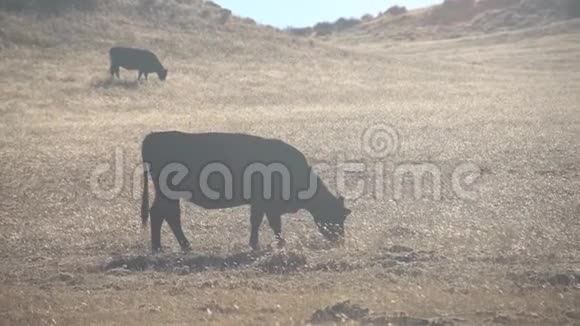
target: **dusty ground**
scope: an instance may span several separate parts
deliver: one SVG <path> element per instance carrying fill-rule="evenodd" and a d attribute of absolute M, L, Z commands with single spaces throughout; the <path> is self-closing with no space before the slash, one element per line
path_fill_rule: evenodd
<path fill-rule="evenodd" d="M 75 324 L 294 324 L 335 321 L 336 314 L 363 322 L 421 325 L 437 319 L 440 324 L 580 325 L 580 73 L 579 33 L 571 32 L 545 36 L 520 34 L 431 42 L 343 48 L 284 37 L 258 41 L 258 37 L 240 41 L 225 55 L 216 40 L 215 55 L 197 38 L 164 30 L 146 38 L 151 44 L 162 36 L 166 45 L 175 44 L 174 54 L 164 60 L 170 71 L 165 84 L 152 77 L 148 82 L 134 83 L 134 72 L 121 71 L 124 81 L 110 81 L 107 75 L 109 38 L 39 47 L 15 46 L 2 49 L 0 63 L 0 151 L 2 166 L 0 173 L 0 325 Z M 349 175 L 349 184 L 366 179 L 366 195 L 346 202 L 353 211 L 347 222 L 348 241 L 344 248 L 331 248 L 317 233 L 310 216 L 303 212 L 285 217 L 283 229 L 288 242 L 285 251 L 249 252 L 249 221 L 247 208 L 208 212 L 184 203 L 184 228 L 195 250 L 183 256 L 166 225 L 162 240 L 167 252 L 159 257 L 149 256 L 149 230 L 141 230 L 139 213 L 141 178 L 133 179 L 141 139 L 152 130 L 244 132 L 283 139 L 301 149 L 312 163 L 364 162 L 368 172 Z M 442 171 L 442 199 L 414 199 L 409 186 L 402 200 L 394 200 L 392 171 L 399 165 L 409 163 L 432 163 Z M 398 132 L 399 150 L 384 158 L 374 159 L 363 151 L 362 134 L 376 124 L 388 124 Z M 92 175 L 101 163 L 115 164 L 115 151 L 122 153 L 122 190 L 107 200 L 91 188 Z M 478 193 L 475 200 L 462 200 L 452 190 L 451 173 L 465 162 L 476 165 L 481 173 L 469 189 Z M 384 165 L 384 195 L 375 197 L 375 166 Z M 113 170 L 99 179 L 102 188 L 113 188 Z M 335 192 L 336 180 L 330 168 L 322 175 Z M 271 233 L 265 223 L 261 232 L 262 243 L 269 244 Z M 147 26 L 132 27 L 145 34 Z"/>

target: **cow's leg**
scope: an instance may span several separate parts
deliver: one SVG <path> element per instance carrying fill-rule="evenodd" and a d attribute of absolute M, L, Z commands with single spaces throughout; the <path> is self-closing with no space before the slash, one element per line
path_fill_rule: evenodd
<path fill-rule="evenodd" d="M 277 213 L 273 213 L 269 212 L 267 215 L 268 221 L 278 243 L 278 247 L 284 247 L 286 243 L 281 234 L 281 214 Z"/>
<path fill-rule="evenodd" d="M 251 205 L 251 228 L 250 245 L 253 250 L 259 250 L 259 229 L 261 224 L 263 220 L 264 212 L 259 208 L 255 205 Z"/>
<path fill-rule="evenodd" d="M 153 253 L 157 253 L 161 251 L 161 229 L 164 218 L 166 214 L 167 207 L 169 206 L 166 200 L 163 200 L 157 197 L 154 202 L 150 210 L 151 226 L 151 241 L 152 249 Z"/>
<path fill-rule="evenodd" d="M 117 78 L 120 79 L 120 67 L 118 66 L 116 66 L 115 71 Z"/>
<path fill-rule="evenodd" d="M 172 201 L 165 217 L 166 221 L 167 221 L 181 248 L 184 252 L 188 252 L 191 250 L 191 246 L 189 242 L 185 236 L 182 229 L 181 222 L 180 209 L 180 205 L 178 201 Z"/>
<path fill-rule="evenodd" d="M 119 66 L 112 64 L 111 63 L 110 71 L 112 78 L 114 78 L 116 74 L 117 78 L 120 78 L 119 72 L 120 68 Z"/>
<path fill-rule="evenodd" d="M 138 80 L 141 80 L 142 75 L 143 77 L 143 72 L 139 70 L 138 76 Z"/>
<path fill-rule="evenodd" d="M 145 79 L 148 80 L 148 73 L 144 73 Z"/>

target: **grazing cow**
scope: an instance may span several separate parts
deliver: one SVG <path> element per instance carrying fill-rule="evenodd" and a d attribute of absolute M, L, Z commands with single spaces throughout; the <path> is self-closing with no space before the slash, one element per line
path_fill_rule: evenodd
<path fill-rule="evenodd" d="M 157 73 L 159 79 L 163 81 L 166 79 L 168 70 L 163 67 L 155 54 L 148 50 L 122 47 L 112 47 L 109 51 L 111 65 L 110 70 L 111 76 L 120 78 L 119 69 L 122 67 L 129 70 L 139 70 L 138 79 L 140 79 L 144 75 L 146 80 L 149 73 Z"/>
<path fill-rule="evenodd" d="M 258 231 L 265 214 L 280 246 L 285 244 L 281 234 L 281 214 L 298 212 L 301 208 L 309 211 L 323 236 L 333 242 L 341 242 L 344 236 L 344 221 L 351 211 L 344 206 L 344 198 L 332 195 L 319 177 L 315 175 L 302 153 L 288 144 L 278 140 L 242 134 L 213 133 L 191 134 L 174 131 L 147 134 L 142 144 L 142 157 L 144 164 L 144 185 L 142 197 L 142 217 L 144 226 L 151 214 L 151 239 L 153 252 L 161 251 L 160 232 L 163 221 L 167 221 L 184 252 L 191 248 L 183 233 L 180 218 L 180 200 L 184 199 L 206 209 L 220 209 L 251 205 L 251 227 L 250 246 L 255 250 L 259 250 Z M 153 204 L 149 210 L 148 178 L 149 174 L 153 181 L 156 194 Z"/>

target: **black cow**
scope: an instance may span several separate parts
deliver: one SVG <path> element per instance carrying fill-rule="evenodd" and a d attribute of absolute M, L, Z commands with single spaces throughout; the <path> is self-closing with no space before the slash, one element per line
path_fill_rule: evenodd
<path fill-rule="evenodd" d="M 119 71 L 121 66 L 122 67 L 129 70 L 139 70 L 138 80 L 143 74 L 147 80 L 149 73 L 157 73 L 159 79 L 163 81 L 166 79 L 168 70 L 164 68 L 155 54 L 148 50 L 122 47 L 112 47 L 109 51 L 111 65 L 110 70 L 111 76 L 120 78 Z"/>
<path fill-rule="evenodd" d="M 163 221 L 167 221 L 184 252 L 191 248 L 183 233 L 180 218 L 180 199 L 184 199 L 206 209 L 220 209 L 251 205 L 251 230 L 250 245 L 255 250 L 259 249 L 258 230 L 265 214 L 280 246 L 285 244 L 281 234 L 281 215 L 305 209 L 311 213 L 320 232 L 330 241 L 341 242 L 344 236 L 344 221 L 351 211 L 344 206 L 344 198 L 332 195 L 307 162 L 303 154 L 295 148 L 281 141 L 242 134 L 212 133 L 191 134 L 174 131 L 147 134 L 142 144 L 142 158 L 145 165 L 142 201 L 142 219 L 145 226 L 149 215 L 148 175 L 152 178 L 156 194 L 154 202 L 150 210 L 152 248 L 155 253 L 161 250 L 160 232 Z"/>

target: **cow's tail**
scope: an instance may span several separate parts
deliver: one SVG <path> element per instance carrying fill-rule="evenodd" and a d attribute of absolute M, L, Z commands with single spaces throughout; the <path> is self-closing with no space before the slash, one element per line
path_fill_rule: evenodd
<path fill-rule="evenodd" d="M 141 210 L 142 224 L 144 228 L 147 224 L 149 216 L 149 193 L 148 189 L 149 171 L 149 167 L 148 163 L 144 163 L 143 166 L 143 184 L 142 203 Z"/>
<path fill-rule="evenodd" d="M 111 77 L 112 76 L 114 76 L 116 68 L 115 70 L 114 66 L 113 50 L 112 47 L 109 51 L 110 70 Z"/>

